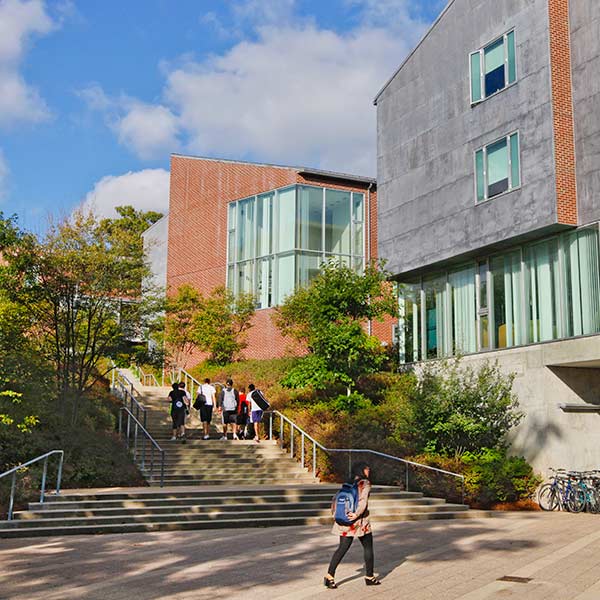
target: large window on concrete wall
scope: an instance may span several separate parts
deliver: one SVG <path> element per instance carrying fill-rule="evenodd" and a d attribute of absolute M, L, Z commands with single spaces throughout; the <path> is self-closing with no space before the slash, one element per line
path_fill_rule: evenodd
<path fill-rule="evenodd" d="M 475 176 L 476 198 L 479 203 L 517 188 L 520 186 L 520 155 L 519 134 L 515 132 L 492 143 L 476 151 L 475 156 Z"/>
<path fill-rule="evenodd" d="M 599 228 L 595 226 L 557 235 L 485 258 L 399 285 L 400 359 L 407 362 L 543 342 L 576 336 L 600 333 L 600 261 Z"/>
<path fill-rule="evenodd" d="M 471 104 L 476 104 L 488 97 L 506 88 L 517 80 L 515 37 L 515 32 L 512 30 L 470 55 L 471 99 Z"/>
<path fill-rule="evenodd" d="M 247 292 L 255 294 L 259 309 L 280 304 L 296 287 L 307 285 L 318 273 L 323 262 L 333 259 L 359 270 L 364 269 L 365 251 L 364 211 L 365 197 L 364 193 L 318 187 L 298 185 L 279 189 L 260 195 L 231 202 L 228 207 L 228 253 L 227 286 L 236 294 Z"/>

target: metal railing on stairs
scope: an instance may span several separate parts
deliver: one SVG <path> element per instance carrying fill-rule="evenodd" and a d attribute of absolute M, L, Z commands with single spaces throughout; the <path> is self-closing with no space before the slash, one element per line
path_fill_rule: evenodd
<path fill-rule="evenodd" d="M 146 373 L 141 366 L 134 365 L 136 366 L 132 366 L 132 370 L 136 373 L 140 382 L 143 386 L 150 387 L 160 387 L 158 380 L 153 373 Z"/>
<path fill-rule="evenodd" d="M 60 456 L 57 475 L 56 494 L 60 494 L 60 490 L 64 457 L 64 450 L 53 450 L 15 467 L 5 472 L 0 474 L 0 479 L 12 475 L 11 489 L 10 493 L 7 519 L 12 520 L 13 516 L 14 500 L 16 489 L 16 478 L 18 473 L 31 465 L 44 460 L 40 496 L 40 503 L 44 503 L 47 479 L 47 475 L 48 459 L 55 454 Z"/>
<path fill-rule="evenodd" d="M 160 487 L 164 487 L 165 452 L 154 438 L 150 434 L 145 427 L 127 407 L 123 405 L 119 412 L 119 422 L 118 427 L 119 435 L 124 435 L 127 448 L 132 451 L 134 461 L 140 468 L 143 473 L 153 480 L 155 465 L 155 451 L 160 458 Z M 126 419 L 123 418 L 124 412 Z"/>
<path fill-rule="evenodd" d="M 454 478 L 459 481 L 461 501 L 464 505 L 465 485 L 464 475 L 394 456 L 370 449 L 353 449 L 327 448 L 321 444 L 290 419 L 278 411 L 273 410 L 265 413 L 268 418 L 269 440 L 274 440 L 274 435 L 278 435 L 280 448 L 285 451 L 289 448 L 291 456 L 298 459 L 304 469 L 310 464 L 313 477 L 317 477 L 317 452 L 320 451 L 333 457 L 333 461 L 336 472 L 344 472 L 347 457 L 347 472 L 349 477 L 352 472 L 352 465 L 358 462 L 366 462 L 373 466 L 377 465 L 374 472 L 378 478 L 383 483 L 398 485 L 403 485 L 405 491 L 411 491 L 411 470 L 422 470 Z M 384 471 L 387 475 L 381 476 L 377 471 Z M 413 471 L 413 484 L 416 477 Z"/>
<path fill-rule="evenodd" d="M 143 425 L 145 428 L 147 425 L 147 410 L 139 401 L 136 397 L 137 392 L 134 385 L 118 367 L 112 362 L 113 367 L 111 375 L 111 389 L 112 393 L 121 399 L 124 405 L 129 407 L 129 409 Z"/>

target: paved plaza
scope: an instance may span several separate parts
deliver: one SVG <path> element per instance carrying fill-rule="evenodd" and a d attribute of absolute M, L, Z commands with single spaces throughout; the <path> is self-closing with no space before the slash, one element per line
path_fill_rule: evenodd
<path fill-rule="evenodd" d="M 0 540 L 0 599 L 5 600 L 116 600 L 234 598 L 269 600 L 274 599 L 368 598 L 426 600 L 541 599 L 600 600 L 600 516 L 534 513 L 519 513 L 499 517 L 453 521 L 402 522 L 378 525 L 375 530 L 376 570 L 383 582 L 379 588 L 367 588 L 362 580 L 361 544 L 355 543 L 337 572 L 339 590 L 325 590 L 321 580 L 336 542 L 327 527 L 220 530 Z M 522 581 L 498 581 L 508 575 Z"/>

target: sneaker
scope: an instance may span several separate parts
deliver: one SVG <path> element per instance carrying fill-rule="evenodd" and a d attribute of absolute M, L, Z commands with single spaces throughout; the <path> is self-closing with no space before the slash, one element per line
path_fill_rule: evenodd
<path fill-rule="evenodd" d="M 227 440 L 227 437 L 226 436 L 222 436 L 220 439 L 221 441 L 226 440 Z"/>
<path fill-rule="evenodd" d="M 175 441 L 178 439 L 174 436 L 170 438 L 170 441 Z"/>
<path fill-rule="evenodd" d="M 254 440 L 255 441 L 258 443 L 260 443 L 260 439 L 257 437 L 255 437 Z"/>
<path fill-rule="evenodd" d="M 240 438 L 237 434 L 234 433 L 233 435 L 233 439 L 236 440 L 238 440 L 239 442 Z"/>
<path fill-rule="evenodd" d="M 207 440 L 209 439 L 209 435 L 205 435 L 204 437 L 203 435 L 203 440 Z"/>

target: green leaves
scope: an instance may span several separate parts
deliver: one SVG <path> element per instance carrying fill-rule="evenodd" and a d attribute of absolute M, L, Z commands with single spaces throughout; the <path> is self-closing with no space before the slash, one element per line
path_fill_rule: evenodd
<path fill-rule="evenodd" d="M 333 261 L 323 265 L 321 272 L 306 288 L 300 288 L 277 309 L 274 319 L 283 334 L 293 338 L 303 344 L 311 353 L 282 382 L 285 386 L 294 387 L 312 386 L 318 389 L 324 389 L 327 383 L 340 383 L 351 389 L 360 375 L 377 371 L 385 359 L 378 339 L 368 335 L 365 330 L 366 321 L 396 314 L 396 300 L 381 264 L 370 264 L 362 274 Z"/>

